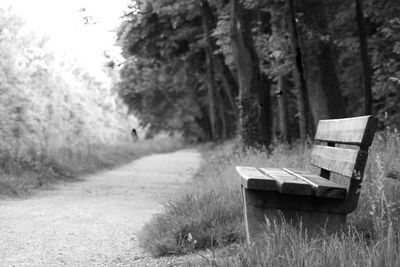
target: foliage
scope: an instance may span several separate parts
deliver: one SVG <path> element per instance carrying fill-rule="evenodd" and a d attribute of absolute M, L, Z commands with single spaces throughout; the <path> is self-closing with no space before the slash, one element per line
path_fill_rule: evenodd
<path fill-rule="evenodd" d="M 236 106 L 231 111 L 226 102 L 228 96 L 222 92 L 222 102 L 216 95 L 211 102 L 208 90 L 210 78 L 207 74 L 210 68 L 207 64 L 207 47 L 211 48 L 213 56 L 220 59 L 238 83 L 238 67 L 235 63 L 232 47 L 232 18 L 230 1 L 203 1 L 211 7 L 210 26 L 211 39 L 209 40 L 201 22 L 202 12 L 200 1 L 131 1 L 132 5 L 137 9 L 132 9 L 119 31 L 119 39 L 126 61 L 121 73 L 120 94 L 124 100 L 130 107 L 131 112 L 143 118 L 142 123 L 154 132 L 162 130 L 184 132 L 185 136 L 193 135 L 192 140 L 221 139 L 225 138 L 221 132 L 217 138 L 212 138 L 210 134 L 213 119 L 212 110 L 215 102 L 229 113 L 235 113 Z M 303 61 L 312 112 L 317 123 L 318 119 L 363 115 L 363 85 L 358 33 L 355 24 L 355 1 L 329 1 L 303 0 L 296 4 L 296 20 L 298 25 L 302 51 L 304 55 Z M 270 124 L 275 126 L 274 132 L 276 136 L 283 135 L 278 128 L 287 128 L 298 134 L 299 109 L 296 105 L 296 91 L 292 65 L 286 13 L 283 0 L 266 0 L 262 1 L 248 0 L 243 2 L 244 11 L 249 13 L 251 31 L 259 61 L 261 73 L 268 79 L 272 86 L 272 90 L 290 104 L 287 127 L 277 127 L 284 122 L 276 120 Z M 370 59 L 373 72 L 373 114 L 381 118 L 382 126 L 399 125 L 398 94 L 399 84 L 395 82 L 399 77 L 399 2 L 394 0 L 365 0 L 364 6 Z M 275 119 L 283 111 L 278 108 L 279 99 L 272 97 L 271 105 Z M 223 86 L 226 82 L 218 71 L 214 69 L 217 79 L 217 92 L 223 91 Z M 234 98 L 239 97 L 236 84 L 229 84 L 229 90 Z M 226 119 L 235 123 L 231 128 L 233 133 L 239 123 L 237 115 Z M 224 116 L 217 115 L 217 125 L 222 125 Z M 283 89 L 279 84 L 281 78 L 287 80 Z M 179 98 L 178 106 L 170 103 Z M 165 113 L 160 114 L 161 106 Z M 245 46 L 249 47 L 248 41 Z"/>
<path fill-rule="evenodd" d="M 399 76 L 400 67 L 398 63 L 399 59 L 398 42 L 399 16 L 400 6 L 398 1 L 372 1 L 366 0 L 364 4 L 366 25 L 370 59 L 373 72 L 373 100 L 374 114 L 380 117 L 383 124 L 399 127 L 398 91 L 399 87 L 391 78 Z M 333 30 L 333 35 L 334 41 L 337 46 L 337 52 L 342 85 L 344 94 L 347 98 L 347 102 L 354 105 L 348 105 L 348 113 L 353 114 L 359 114 L 362 107 L 362 98 L 360 98 L 362 83 L 361 68 L 359 46 L 357 42 L 357 34 L 354 26 L 354 6 L 352 1 L 340 3 L 337 7 L 337 11 L 334 18 L 330 23 Z"/>
<path fill-rule="evenodd" d="M 102 79 L 85 70 L 76 60 L 61 56 L 48 47 L 48 39 L 27 30 L 22 20 L 13 13 L 12 9 L 0 9 L 0 170 L 0 187 L 19 193 L 44 184 L 55 179 L 68 179 L 72 177 L 72 169 L 80 173 L 108 166 L 98 157 L 102 147 L 112 157 L 116 150 L 121 150 L 121 146 L 132 143 L 129 133 L 134 123 L 126 114 L 125 108 L 112 89 L 110 81 Z"/>
<path fill-rule="evenodd" d="M 177 131 L 182 132 L 186 136 L 194 135 L 200 137 L 204 137 L 197 121 L 202 119 L 201 104 L 197 100 L 202 93 L 197 91 L 200 85 L 199 80 L 204 79 L 200 73 L 202 67 L 196 64 L 197 58 L 203 56 L 196 47 L 199 31 L 198 27 L 199 22 L 198 13 L 192 11 L 196 10 L 194 1 L 182 1 L 178 3 L 157 1 L 142 1 L 139 14 L 131 14 L 128 21 L 123 24 L 119 32 L 119 38 L 123 52 L 127 60 L 121 71 L 120 94 L 123 100 L 129 105 L 130 111 L 138 117 L 142 126 L 148 128 L 150 136 L 162 130 L 173 132 Z"/>
<path fill-rule="evenodd" d="M 185 78 L 191 70 L 179 69 L 177 70 L 172 67 L 149 63 L 144 61 L 135 60 L 135 63 L 128 63 L 121 71 L 120 94 L 124 100 L 129 102 L 130 111 L 139 119 L 141 126 L 147 127 L 149 137 L 164 130 L 169 132 L 182 131 L 183 136 L 198 136 L 202 137 L 204 135 L 195 120 L 201 109 L 200 105 L 196 100 L 199 94 L 186 89 L 192 82 L 191 88 L 199 86 L 194 80 L 189 80 Z M 192 73 L 192 77 L 196 77 L 196 73 Z"/>
<path fill-rule="evenodd" d="M 73 60 L 56 56 L 48 47 L 45 39 L 26 32 L 21 21 L 8 11 L 1 10 L 0 16 L 1 22 L 0 51 L 0 74 L 1 86 L 0 105 L 2 117 L 0 123 L 0 143 L 2 147 L 12 146 L 16 149 L 26 150 L 31 147 L 39 147 L 45 151 L 50 144 L 54 146 L 66 144 L 79 148 L 85 143 L 113 142 L 117 140 L 129 140 L 129 122 L 124 113 L 124 108 L 118 105 L 115 93 L 111 91 L 109 82 L 103 81 L 86 71 Z"/>
<path fill-rule="evenodd" d="M 202 8 L 197 1 L 132 1 L 139 11 L 130 13 L 126 21 L 121 26 L 118 39 L 126 59 L 124 66 L 121 71 L 121 81 L 119 85 L 120 95 L 132 113 L 141 118 L 140 122 L 142 126 L 149 127 L 149 134 L 151 135 L 162 130 L 179 132 L 190 139 L 208 140 L 222 136 L 222 127 L 218 136 L 212 137 L 211 129 L 210 112 L 217 112 L 208 110 L 211 101 L 207 92 L 207 71 L 204 63 L 206 59 L 206 46 L 211 45 L 207 43 L 200 12 Z M 222 81 L 219 73 L 217 93 L 220 105 L 227 101 L 228 96 L 222 92 Z M 228 109 L 219 112 L 219 118 L 227 124 L 233 123 L 224 117 L 232 116 L 233 110 Z"/>

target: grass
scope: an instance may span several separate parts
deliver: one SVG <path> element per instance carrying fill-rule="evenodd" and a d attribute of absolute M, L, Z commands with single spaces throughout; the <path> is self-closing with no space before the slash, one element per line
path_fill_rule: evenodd
<path fill-rule="evenodd" d="M 177 138 L 156 138 L 152 140 L 145 140 L 134 143 L 122 143 L 117 145 L 99 144 L 90 146 L 86 145 L 78 147 L 64 147 L 56 146 L 38 150 L 34 148 L 26 149 L 17 153 L 13 150 L 5 147 L 0 147 L 0 196 L 6 196 L 10 197 L 23 196 L 31 193 L 33 189 L 51 186 L 54 183 L 61 180 L 77 180 L 79 176 L 84 174 L 93 173 L 100 170 L 114 167 L 131 161 L 148 154 L 172 151 L 182 147 L 183 143 L 181 139 Z"/>
<path fill-rule="evenodd" d="M 191 252 L 197 249 L 223 246 L 241 240 L 243 236 L 242 228 L 242 213 L 239 192 L 235 183 L 228 183 L 225 179 L 228 175 L 220 176 L 226 169 L 222 168 L 231 157 L 225 157 L 228 153 L 221 152 L 217 153 L 211 152 L 206 152 L 205 158 L 201 170 L 183 191 L 187 192 L 176 199 L 171 201 L 165 205 L 165 212 L 154 217 L 144 228 L 140 236 L 142 246 L 155 256 L 161 256 L 171 254 L 181 254 Z M 224 150 L 231 150 L 227 147 L 223 147 Z"/>
<path fill-rule="evenodd" d="M 257 244 L 250 246 L 244 246 L 243 220 L 241 199 L 239 187 L 240 181 L 234 169 L 235 165 L 254 166 L 309 168 L 307 162 L 310 151 L 296 144 L 291 148 L 281 144 L 276 144 L 271 155 L 258 151 L 243 151 L 233 142 L 218 146 L 211 150 L 205 152 L 205 160 L 200 171 L 192 182 L 188 184 L 184 194 L 166 205 L 164 213 L 157 216 L 145 227 L 141 235 L 141 245 L 155 256 L 187 253 L 202 249 L 214 250 L 233 243 L 239 244 L 237 249 L 227 255 L 218 256 L 213 262 L 214 266 L 400 266 L 400 177 L 392 175 L 400 172 L 400 134 L 396 131 L 387 130 L 377 134 L 371 149 L 365 173 L 358 209 L 348 216 L 348 230 L 341 235 L 306 236 L 287 225 L 262 236 Z"/>
<path fill-rule="evenodd" d="M 274 230 L 267 234 L 265 233 L 258 243 L 248 246 L 243 246 L 237 251 L 237 256 L 221 258 L 217 259 L 215 266 L 306 266 L 399 266 L 400 262 L 398 237 L 399 231 L 390 228 L 385 238 L 380 238 L 373 241 L 365 239 L 361 236 L 358 230 L 354 228 L 349 228 L 348 232 L 340 235 L 328 235 L 322 234 L 317 237 L 310 237 L 302 231 L 299 231 L 288 225 L 282 227 Z"/>

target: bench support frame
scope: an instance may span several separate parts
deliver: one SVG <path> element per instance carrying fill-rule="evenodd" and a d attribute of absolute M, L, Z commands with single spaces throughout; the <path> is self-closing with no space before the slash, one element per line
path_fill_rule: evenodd
<path fill-rule="evenodd" d="M 346 222 L 346 214 L 332 213 L 332 200 L 329 202 L 320 198 L 300 196 L 280 194 L 279 192 L 254 190 L 248 189 L 242 186 L 242 195 L 244 207 L 244 217 L 247 242 L 249 244 L 258 237 L 263 232 L 267 229 L 267 223 L 272 227 L 280 226 L 284 223 L 288 223 L 297 228 L 306 231 L 308 235 L 318 234 L 322 232 L 331 233 L 338 233 L 345 228 Z"/>

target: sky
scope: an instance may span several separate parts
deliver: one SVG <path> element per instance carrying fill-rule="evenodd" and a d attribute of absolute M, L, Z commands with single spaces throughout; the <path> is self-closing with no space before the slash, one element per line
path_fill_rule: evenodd
<path fill-rule="evenodd" d="M 6 7 L 11 6 L 13 11 L 24 19 L 28 28 L 40 34 L 49 36 L 51 47 L 58 52 L 75 58 L 87 67 L 89 71 L 98 71 L 104 61 L 104 51 L 108 51 L 110 55 L 117 55 L 120 51 L 115 45 L 115 30 L 120 23 L 123 12 L 127 10 L 129 0 L 1 0 L 0 7 Z M 85 25 L 81 9 L 86 8 L 86 14 L 92 17 L 95 24 Z"/>

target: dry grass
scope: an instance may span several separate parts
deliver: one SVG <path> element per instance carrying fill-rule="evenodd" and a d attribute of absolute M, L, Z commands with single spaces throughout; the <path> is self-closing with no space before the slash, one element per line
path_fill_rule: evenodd
<path fill-rule="evenodd" d="M 205 261 L 205 265 L 222 266 L 400 266 L 400 179 L 390 179 L 388 173 L 397 173 L 400 169 L 400 136 L 398 132 L 388 130 L 377 135 L 371 149 L 364 180 L 360 201 L 357 210 L 348 216 L 348 231 L 339 236 L 324 235 L 309 237 L 287 225 L 277 230 L 264 234 L 257 244 L 248 247 L 243 244 L 243 233 L 242 210 L 239 186 L 240 182 L 234 169 L 236 165 L 260 166 L 297 167 L 303 168 L 307 166 L 309 152 L 296 145 L 292 148 L 282 145 L 276 145 L 272 155 L 257 151 L 242 151 L 233 143 L 225 144 L 205 153 L 205 161 L 195 180 L 189 184 L 185 195 L 166 205 L 165 213 L 160 215 L 147 225 L 142 234 L 142 246 L 155 255 L 165 255 L 171 253 L 185 253 L 200 249 L 213 249 L 235 242 L 240 243 L 239 248 L 228 254 L 209 261 Z"/>
<path fill-rule="evenodd" d="M 75 147 L 51 147 L 39 150 L 33 148 L 17 152 L 7 148 L 0 148 L 0 196 L 23 196 L 30 193 L 33 189 L 50 186 L 56 182 L 62 180 L 76 180 L 81 174 L 93 173 L 100 170 L 117 166 L 131 161 L 148 154 L 172 151 L 182 147 L 183 143 L 181 139 L 177 138 L 155 138 L 157 139 L 140 141 L 135 143 L 122 143 L 118 145 L 99 144 L 95 145 Z"/>

